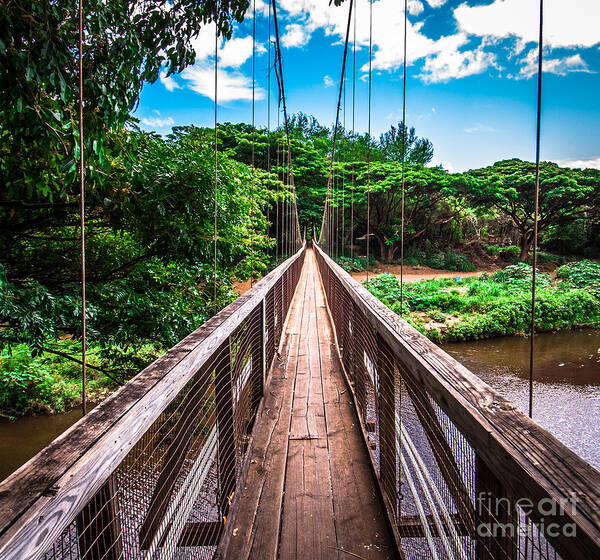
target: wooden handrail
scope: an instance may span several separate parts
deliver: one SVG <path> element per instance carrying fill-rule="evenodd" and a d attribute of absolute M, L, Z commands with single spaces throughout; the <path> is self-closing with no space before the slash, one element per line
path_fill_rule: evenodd
<path fill-rule="evenodd" d="M 529 498 L 536 503 L 548 499 L 565 506 L 564 513 L 556 516 L 548 515 L 545 521 L 576 524 L 576 537 L 561 535 L 546 537 L 563 557 L 583 560 L 600 555 L 600 473 L 556 438 L 518 410 L 515 406 L 393 312 L 342 269 L 316 244 L 316 250 L 328 269 L 339 281 L 375 330 L 385 341 L 391 350 L 395 360 L 410 372 L 413 381 L 431 396 L 501 483 L 507 487 L 515 498 Z M 574 495 L 577 499 L 575 508 L 569 501 Z"/>
<path fill-rule="evenodd" d="M 213 354 L 264 299 L 267 293 L 284 274 L 304 254 L 304 247 L 263 278 L 249 291 L 237 299 L 141 372 L 123 387 L 108 398 L 0 484 L 0 558 L 8 559 L 36 558 L 45 552 L 106 482 L 135 444 Z"/>

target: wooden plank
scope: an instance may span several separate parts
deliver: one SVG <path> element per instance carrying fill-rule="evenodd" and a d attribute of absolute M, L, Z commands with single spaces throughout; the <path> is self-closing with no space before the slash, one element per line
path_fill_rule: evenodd
<path fill-rule="evenodd" d="M 484 530 L 477 531 L 476 550 L 476 559 L 481 560 L 494 560 L 498 558 L 509 560 L 516 560 L 519 556 L 519 543 L 520 537 L 518 533 L 519 520 L 515 513 L 515 505 L 513 500 L 508 499 L 501 483 L 494 475 L 480 457 L 476 455 L 475 462 L 475 493 L 477 506 L 476 515 L 477 528 L 484 526 Z"/>
<path fill-rule="evenodd" d="M 576 523 L 578 530 L 576 539 L 562 534 L 549 540 L 563 556 L 584 559 L 598 554 L 600 547 L 600 473 L 584 461 L 550 434 L 519 411 L 509 402 L 400 318 L 356 282 L 316 246 L 325 266 L 333 271 L 347 289 L 354 302 L 370 319 L 380 335 L 384 337 L 399 362 L 412 373 L 416 383 L 422 386 L 435 400 L 511 494 L 516 497 L 528 497 L 536 503 L 549 498 L 566 505 L 563 516 L 546 516 L 546 521 L 559 524 Z M 577 498 L 576 508 L 569 500 L 574 492 Z"/>
<path fill-rule="evenodd" d="M 402 538 L 424 538 L 426 535 L 421 518 L 418 516 L 400 516 L 398 523 L 398 530 Z M 467 529 L 464 524 L 458 516 L 455 514 L 450 517 L 454 528 L 459 536 L 468 536 L 473 535 Z M 438 527 L 437 523 L 432 515 L 427 515 L 426 520 L 430 532 L 434 537 L 438 537 Z M 450 530 L 445 519 L 442 519 L 442 526 L 447 534 Z M 499 556 L 495 559 L 503 560 L 505 556 Z"/>
<path fill-rule="evenodd" d="M 426 436 L 441 474 L 459 515 L 472 534 L 476 533 L 474 519 L 475 507 L 463 480 L 454 453 L 438 420 L 434 410 L 429 400 L 414 384 L 409 373 L 404 372 L 403 377 L 408 394 L 412 402 L 420 424 Z"/>
<path fill-rule="evenodd" d="M 269 289 L 303 253 L 302 249 L 256 284 L 254 288 L 239 298 L 160 358 L 63 434 L 26 464 L 0 484 L 0 557 L 10 559 L 39 558 L 73 520 L 114 471 L 135 444 L 191 378 L 230 334 L 262 300 Z"/>
<path fill-rule="evenodd" d="M 218 433 L 218 461 L 219 483 L 219 505 L 221 514 L 225 520 L 228 513 L 228 506 L 231 502 L 236 482 L 236 438 L 234 422 L 234 414 L 231 357 L 231 341 L 225 341 L 219 354 L 224 354 L 224 359 L 220 360 L 215 371 L 215 399 Z"/>
<path fill-rule="evenodd" d="M 178 547 L 216 546 L 219 542 L 224 526 L 222 522 L 214 521 L 205 521 L 201 522 L 191 522 L 186 524 L 178 542 Z"/>
<path fill-rule="evenodd" d="M 305 556 L 313 558 L 337 558 L 337 543 L 327 441 L 322 393 L 311 395 L 311 371 L 309 367 L 309 353 L 318 352 L 319 339 L 313 321 L 315 317 L 315 272 L 314 261 L 311 254 L 306 264 L 308 294 L 305 309 L 304 327 L 300 335 L 300 347 L 302 352 L 299 356 L 294 393 L 292 435 L 290 439 L 286 475 L 280 548 L 280 559 L 290 559 Z M 294 429 L 294 419 L 300 419 L 301 433 L 297 434 Z M 320 384 L 321 373 L 320 366 L 317 372 L 312 372 L 313 377 L 317 376 Z"/>
<path fill-rule="evenodd" d="M 380 468 L 380 481 L 389 503 L 391 510 L 396 520 L 399 513 L 399 504 L 398 497 L 400 486 L 398 462 L 399 453 L 398 444 L 398 437 L 396 423 L 396 408 L 397 378 L 392 355 L 384 341 L 378 336 L 377 346 L 378 350 L 378 359 L 377 368 L 379 375 L 379 391 L 378 408 L 379 430 Z"/>

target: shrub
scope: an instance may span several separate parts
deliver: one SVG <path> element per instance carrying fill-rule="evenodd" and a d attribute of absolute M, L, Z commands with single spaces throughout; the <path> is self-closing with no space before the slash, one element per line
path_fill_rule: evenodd
<path fill-rule="evenodd" d="M 588 260 L 583 260 L 565 264 L 556 270 L 557 277 L 564 279 L 563 288 L 583 288 L 596 297 L 600 299 L 600 263 Z"/>
<path fill-rule="evenodd" d="M 533 267 L 525 263 L 517 263 L 519 264 L 509 265 L 504 269 L 496 272 L 491 276 L 492 280 L 498 282 L 507 284 L 513 287 L 524 287 L 528 284 L 531 284 Z M 536 285 L 547 286 L 551 284 L 551 280 L 548 274 L 542 273 L 538 273 L 536 276 Z"/>
<path fill-rule="evenodd" d="M 63 379 L 54 373 L 45 360 L 39 357 L 32 357 L 25 344 L 13 348 L 12 354 L 4 351 L 0 357 L 0 410 L 10 415 L 45 412 L 58 412 L 64 410 L 65 404 L 78 399 L 80 390 L 79 383 Z"/>

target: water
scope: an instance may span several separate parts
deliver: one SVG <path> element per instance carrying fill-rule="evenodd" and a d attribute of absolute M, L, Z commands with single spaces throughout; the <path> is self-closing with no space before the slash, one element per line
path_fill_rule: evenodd
<path fill-rule="evenodd" d="M 0 481 L 4 479 L 27 461 L 73 424 L 80 419 L 82 414 L 80 409 L 74 409 L 65 413 L 53 415 L 44 415 L 21 418 L 15 421 L 0 420 Z"/>
<path fill-rule="evenodd" d="M 543 333 L 536 335 L 536 365 L 534 375 L 534 394 L 533 419 L 593 466 L 600 470 L 600 330 L 586 329 L 560 333 Z M 529 339 L 518 337 L 505 337 L 487 340 L 462 343 L 447 343 L 442 345 L 443 349 L 526 413 L 528 409 Z"/>

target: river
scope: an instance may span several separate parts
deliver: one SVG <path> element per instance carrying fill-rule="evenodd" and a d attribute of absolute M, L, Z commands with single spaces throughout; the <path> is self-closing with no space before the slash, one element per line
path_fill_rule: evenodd
<path fill-rule="evenodd" d="M 536 338 L 536 365 L 534 387 L 534 420 L 545 428 L 596 468 L 600 469 L 600 330 L 575 330 L 571 332 L 538 334 Z M 528 382 L 529 340 L 518 336 L 463 343 L 445 343 L 444 349 L 526 413 L 528 404 Z M 23 418 L 13 422 L 0 421 L 0 481 L 5 478 L 80 418 L 82 412 L 78 409 L 61 414 Z"/>
<path fill-rule="evenodd" d="M 536 336 L 536 364 L 534 374 L 534 384 L 533 419 L 593 466 L 600 470 L 600 330 L 586 329 L 555 333 L 541 333 Z M 528 408 L 529 338 L 504 337 L 493 339 L 462 343 L 447 343 L 442 345 L 443 349 L 526 413 Z"/>

